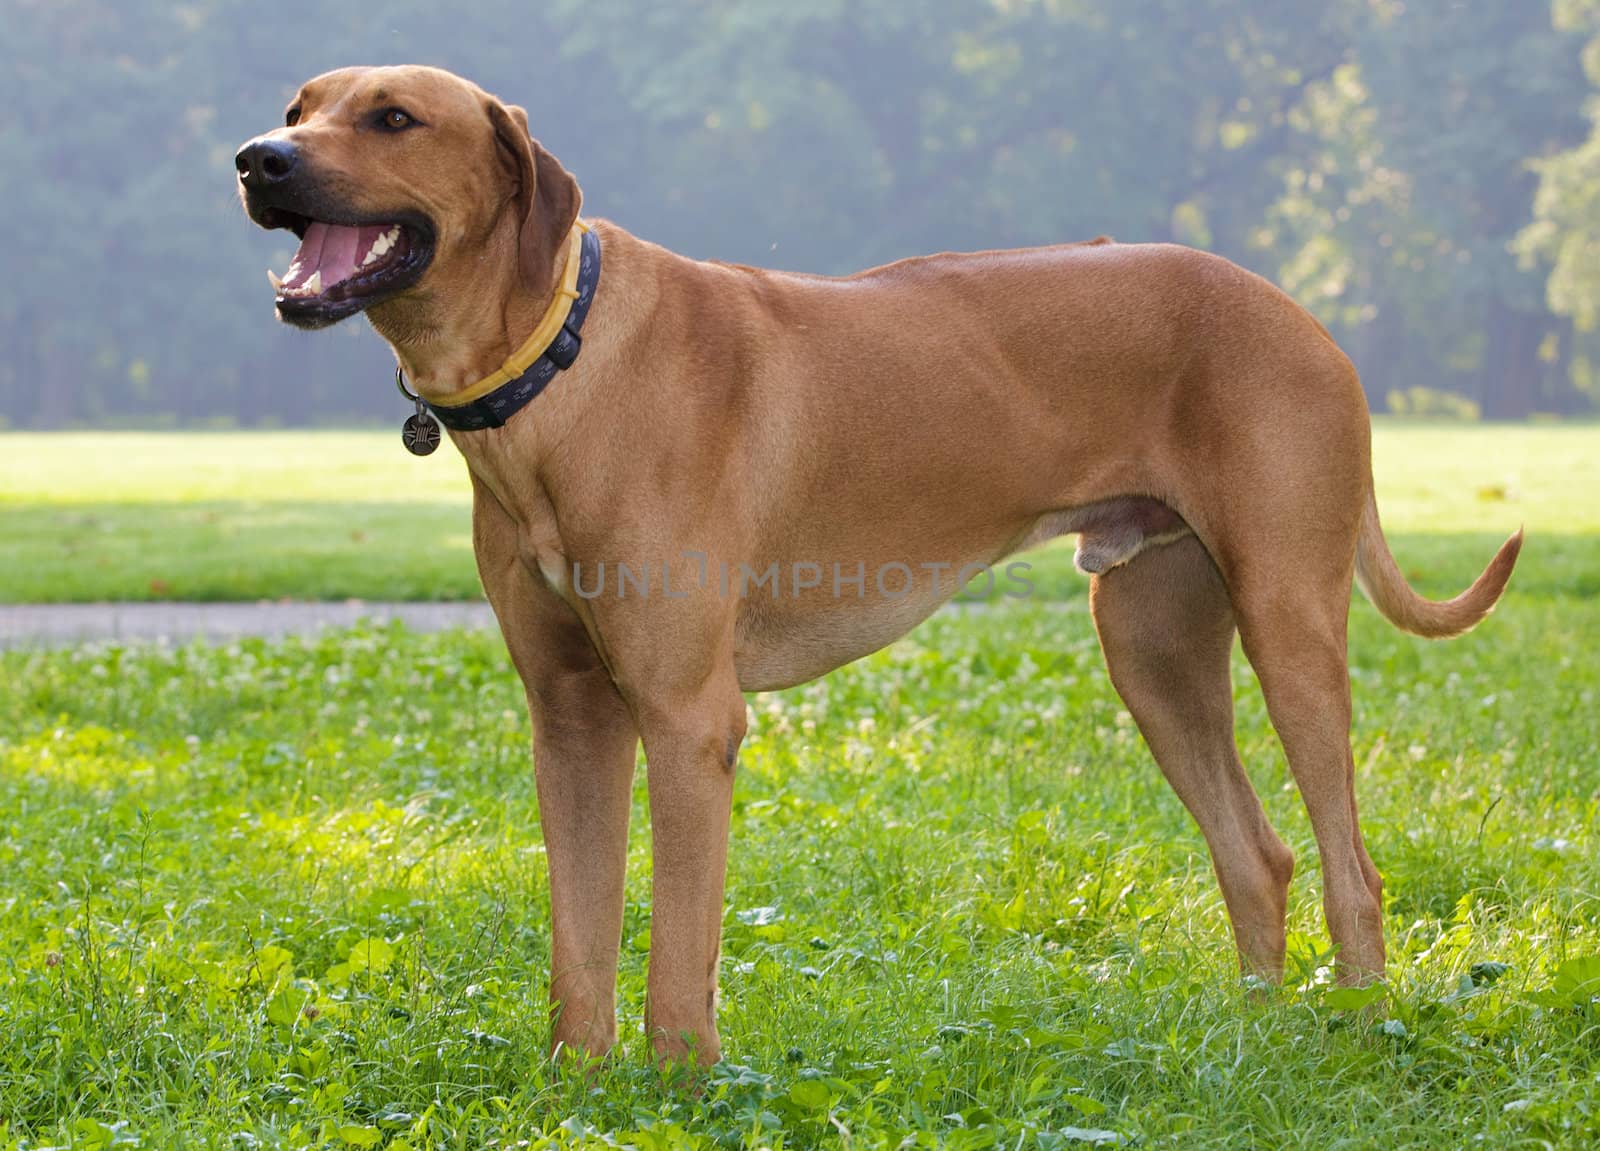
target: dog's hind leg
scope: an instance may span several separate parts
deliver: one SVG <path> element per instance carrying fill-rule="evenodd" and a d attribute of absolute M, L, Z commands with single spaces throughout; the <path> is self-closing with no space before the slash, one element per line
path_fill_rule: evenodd
<path fill-rule="evenodd" d="M 1197 822 L 1207 842 L 1231 920 L 1243 968 L 1274 980 L 1281 977 L 1285 952 L 1285 910 L 1294 857 L 1273 830 L 1241 764 L 1235 743 L 1230 659 L 1235 628 L 1228 592 L 1209 554 L 1194 536 L 1148 549 L 1129 562 L 1093 579 L 1091 590 L 1093 616 L 1114 685 L 1128 707 L 1166 778 Z"/>
<path fill-rule="evenodd" d="M 1235 590 L 1245 651 L 1258 675 L 1269 712 L 1305 804 L 1318 845 L 1324 888 L 1324 909 L 1332 942 L 1337 946 L 1341 982 L 1357 982 L 1383 972 L 1382 882 L 1366 850 L 1357 820 L 1353 759 L 1349 740 L 1352 706 L 1347 660 L 1348 581 L 1320 588 L 1326 581 L 1306 579 L 1303 573 L 1282 573 L 1262 581 L 1243 580 Z M 1290 574 L 1300 575 L 1300 587 Z"/>

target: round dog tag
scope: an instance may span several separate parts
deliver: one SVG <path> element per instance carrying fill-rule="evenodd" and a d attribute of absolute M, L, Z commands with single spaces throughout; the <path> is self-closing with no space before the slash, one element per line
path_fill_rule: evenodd
<path fill-rule="evenodd" d="M 402 440 L 407 450 L 418 456 L 425 456 L 434 452 L 440 443 L 441 435 L 440 425 L 432 416 L 423 410 L 405 419 L 402 429 Z"/>

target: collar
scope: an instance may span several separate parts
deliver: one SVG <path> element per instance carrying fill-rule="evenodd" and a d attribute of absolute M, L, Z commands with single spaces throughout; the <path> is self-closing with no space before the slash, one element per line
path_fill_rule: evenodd
<path fill-rule="evenodd" d="M 527 340 L 493 373 L 453 396 L 450 404 L 423 401 L 440 423 L 453 430 L 467 431 L 499 427 L 541 393 L 560 370 L 570 367 L 582 349 L 579 333 L 595 294 L 600 273 L 601 255 L 598 235 L 580 220 L 573 225 L 561 285 L 548 310 Z"/>

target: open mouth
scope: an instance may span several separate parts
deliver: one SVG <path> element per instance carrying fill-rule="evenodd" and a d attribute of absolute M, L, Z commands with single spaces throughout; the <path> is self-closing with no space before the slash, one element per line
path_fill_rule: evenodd
<path fill-rule="evenodd" d="M 283 274 L 268 270 L 280 318 L 301 327 L 323 327 L 365 308 L 414 284 L 430 261 L 432 250 L 431 230 L 415 220 L 370 221 L 338 223 L 291 215 L 278 210 L 271 225 L 290 228 L 302 237 L 299 249 Z"/>

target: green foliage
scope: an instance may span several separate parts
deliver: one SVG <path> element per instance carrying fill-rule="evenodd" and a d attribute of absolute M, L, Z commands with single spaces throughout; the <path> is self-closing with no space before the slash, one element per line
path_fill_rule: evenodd
<path fill-rule="evenodd" d="M 1591 131 L 1588 140 L 1567 152 L 1532 162 L 1540 181 L 1534 205 L 1534 220 L 1518 238 L 1517 249 L 1528 263 L 1540 258 L 1550 265 L 1546 291 L 1550 310 L 1575 320 L 1578 348 L 1573 361 L 1573 379 L 1578 389 L 1593 397 L 1600 396 L 1600 93 L 1591 93 L 1588 102 Z M 1592 35 L 1582 55 L 1590 83 L 1600 88 L 1600 0 L 1555 0 L 1557 26 Z"/>
<path fill-rule="evenodd" d="M 1380 398 L 1401 379 L 1466 395 L 1492 416 L 1583 410 L 1596 392 L 1592 324 L 1595 167 L 1581 60 L 1594 0 L 1512 4 L 1466 19 L 1449 6 L 1370 0 L 1084 0 L 1049 2 L 716 0 L 694 5 L 592 0 L 447 8 L 422 0 L 330 13 L 309 5 L 0 0 L 0 61 L 15 93 L 0 111 L 0 192 L 11 221 L 0 279 L 0 419 L 23 426 L 195 422 L 328 424 L 395 413 L 388 352 L 360 323 L 314 338 L 275 326 L 261 267 L 288 259 L 285 235 L 253 232 L 233 202 L 232 150 L 273 123 L 296 84 L 314 72 L 353 61 L 441 63 L 528 107 L 535 131 L 583 180 L 587 209 L 691 254 L 835 273 L 919 251 L 1057 242 L 1109 233 L 1124 241 L 1173 240 L 1213 248 L 1283 283 L 1332 327 Z M 1507 248 L 1524 227 L 1520 263 Z"/>
<path fill-rule="evenodd" d="M 1387 404 L 1390 413 L 1399 416 L 1419 417 L 1467 422 L 1477 422 L 1482 415 L 1479 405 L 1459 395 L 1419 386 L 1403 390 L 1393 390 L 1388 393 Z"/>

